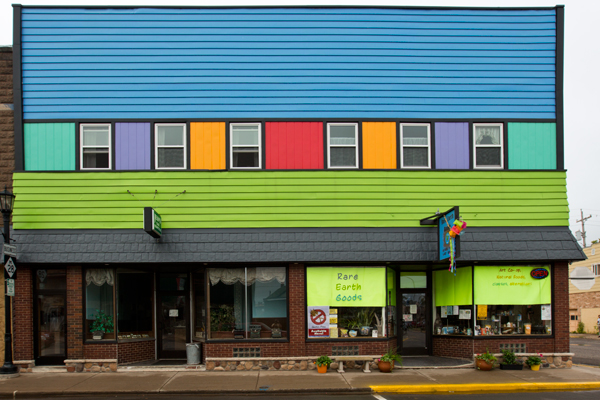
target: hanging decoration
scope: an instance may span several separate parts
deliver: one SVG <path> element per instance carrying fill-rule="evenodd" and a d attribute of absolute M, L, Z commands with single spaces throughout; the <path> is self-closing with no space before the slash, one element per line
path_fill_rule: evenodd
<path fill-rule="evenodd" d="M 450 262 L 449 271 L 456 274 L 456 264 L 455 260 L 456 254 L 456 245 L 455 241 L 456 237 L 461 235 L 465 232 L 463 232 L 467 225 L 465 222 L 457 218 L 453 222 L 452 227 L 444 214 L 444 219 L 449 231 L 448 231 L 450 251 Z"/>

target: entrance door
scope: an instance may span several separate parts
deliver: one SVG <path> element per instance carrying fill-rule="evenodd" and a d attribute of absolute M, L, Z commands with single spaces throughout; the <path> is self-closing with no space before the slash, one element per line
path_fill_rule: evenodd
<path fill-rule="evenodd" d="M 167 274 L 158 274 L 157 312 L 158 332 L 158 359 L 186 359 L 186 345 L 190 340 L 190 336 L 189 285 L 188 274 L 184 273 L 178 274 L 171 273 Z"/>
<path fill-rule="evenodd" d="M 36 277 L 34 316 L 34 355 L 36 365 L 63 365 L 66 358 L 66 272 L 63 268 L 58 270 L 36 270 Z"/>
<path fill-rule="evenodd" d="M 428 334 L 429 330 L 427 321 L 428 309 L 426 292 L 411 292 L 402 294 L 402 299 L 401 316 L 403 317 L 402 332 L 402 355 L 425 355 L 429 354 L 428 347 Z"/>

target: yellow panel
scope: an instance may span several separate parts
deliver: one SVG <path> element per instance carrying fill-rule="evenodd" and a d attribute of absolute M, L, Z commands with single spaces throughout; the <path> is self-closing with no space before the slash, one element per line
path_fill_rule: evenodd
<path fill-rule="evenodd" d="M 363 169 L 396 169 L 397 164 L 396 141 L 396 122 L 363 122 L 362 127 L 363 157 Z"/>
<path fill-rule="evenodd" d="M 192 122 L 190 125 L 190 147 L 191 169 L 218 170 L 226 168 L 225 127 L 225 122 Z"/>

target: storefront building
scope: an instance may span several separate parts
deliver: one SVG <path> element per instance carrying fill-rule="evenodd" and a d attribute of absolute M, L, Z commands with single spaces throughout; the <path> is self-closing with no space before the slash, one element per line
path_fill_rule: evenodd
<path fill-rule="evenodd" d="M 568 262 L 585 258 L 568 228 L 568 209 L 563 152 L 562 82 L 563 8 L 505 9 L 429 8 L 96 8 L 15 6 L 15 98 L 14 236 L 18 245 L 18 275 L 14 305 L 15 359 L 58 365 L 75 360 L 118 360 L 119 364 L 158 359 L 185 359 L 187 343 L 200 343 L 202 360 L 214 370 L 231 358 L 271 358 L 269 368 L 277 369 L 290 358 L 303 370 L 310 358 L 324 354 L 376 355 L 396 346 L 403 355 L 436 355 L 469 359 L 478 352 L 513 348 L 519 352 L 568 353 Z M 438 227 L 420 221 L 454 207 L 467 226 L 455 245 L 461 244 L 454 272 L 439 255 L 448 249 L 438 243 Z"/>

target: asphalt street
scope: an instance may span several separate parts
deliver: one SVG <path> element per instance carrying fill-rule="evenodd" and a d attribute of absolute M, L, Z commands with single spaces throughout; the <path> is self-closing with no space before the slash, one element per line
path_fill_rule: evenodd
<path fill-rule="evenodd" d="M 571 352 L 574 353 L 573 362 L 575 364 L 589 365 L 597 367 L 600 366 L 600 340 L 581 338 L 571 338 L 570 345 Z"/>

